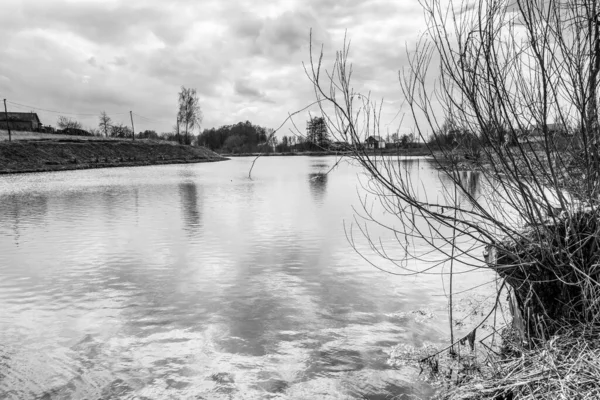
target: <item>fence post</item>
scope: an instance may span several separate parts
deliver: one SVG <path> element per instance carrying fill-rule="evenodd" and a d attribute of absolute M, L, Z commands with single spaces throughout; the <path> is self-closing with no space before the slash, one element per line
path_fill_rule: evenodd
<path fill-rule="evenodd" d="M 131 140 L 135 141 L 135 135 L 134 124 L 132 115 L 132 111 L 130 111 L 130 115 L 132 127 L 132 135 L 133 139 Z"/>
<path fill-rule="evenodd" d="M 6 99 L 4 99 L 5 116 L 6 122 L 9 138 L 9 142 L 11 142 L 11 133 L 8 116 L 6 103 Z"/>

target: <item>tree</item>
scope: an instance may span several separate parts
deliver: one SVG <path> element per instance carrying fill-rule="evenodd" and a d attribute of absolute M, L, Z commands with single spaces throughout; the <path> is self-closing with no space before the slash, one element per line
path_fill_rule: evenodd
<path fill-rule="evenodd" d="M 57 121 L 57 125 L 59 129 L 82 129 L 82 126 L 80 122 L 64 116 L 59 116 Z"/>
<path fill-rule="evenodd" d="M 228 137 L 223 145 L 222 149 L 227 152 L 235 154 L 244 151 L 242 150 L 247 140 L 242 136 L 238 135 L 233 135 Z"/>
<path fill-rule="evenodd" d="M 192 132 L 195 128 L 199 129 L 203 118 L 196 89 L 192 88 L 185 88 L 183 85 L 179 94 L 179 101 L 178 122 L 184 126 L 185 126 L 185 140 L 186 144 L 189 144 L 188 129 Z"/>
<path fill-rule="evenodd" d="M 330 141 L 328 132 L 327 125 L 323 117 L 311 117 L 311 119 L 307 122 L 306 135 L 309 142 L 313 144 L 316 149 L 323 150 L 327 148 Z"/>
<path fill-rule="evenodd" d="M 217 151 L 223 149 L 226 141 L 230 136 L 239 136 L 244 138 L 243 143 L 243 149 L 238 149 L 238 152 L 257 152 L 259 144 L 263 143 L 268 141 L 268 133 L 269 129 L 257 125 L 253 125 L 249 120 L 244 122 L 240 122 L 234 125 L 227 125 L 216 128 L 206 129 L 198 136 L 198 143 L 211 149 Z M 234 143 L 240 143 L 238 140 Z"/>
<path fill-rule="evenodd" d="M 123 138 L 127 138 L 132 136 L 133 133 L 131 129 L 127 126 L 121 123 L 116 123 L 111 125 L 110 135 L 113 137 Z"/>
<path fill-rule="evenodd" d="M 400 138 L 400 142 L 402 147 L 407 147 L 412 141 L 412 139 L 409 134 L 403 134 Z"/>
<path fill-rule="evenodd" d="M 597 1 L 563 0 L 534 1 L 526 0 L 479 0 L 457 3 L 434 0 L 422 1 L 428 28 L 409 58 L 408 65 L 400 74 L 400 82 L 416 131 L 428 146 L 447 184 L 445 199 L 426 199 L 419 195 L 419 183 L 411 182 L 393 160 L 359 150 L 362 138 L 378 134 L 379 105 L 369 96 L 357 94 L 352 90 L 347 42 L 337 56 L 332 73 L 322 74 L 322 58 L 312 59 L 307 72 L 333 135 L 355 143 L 353 156 L 369 173 L 371 181 L 368 187 L 390 214 L 398 217 L 400 223 L 391 229 L 407 257 L 420 257 L 411 244 L 415 234 L 450 265 L 450 302 L 452 298 L 452 266 L 455 261 L 474 268 L 491 268 L 502 280 L 492 314 L 503 288 L 508 288 L 514 313 L 513 325 L 522 339 L 533 346 L 539 340 L 550 337 L 560 329 L 587 323 L 600 323 L 600 285 L 596 270 L 600 262 L 600 182 L 598 108 L 597 90 L 600 59 L 599 5 Z M 469 166 L 486 182 L 486 196 L 474 196 L 463 171 L 461 144 L 464 140 L 480 152 L 480 161 Z M 558 142 L 551 132 L 555 123 L 578 130 L 574 138 Z M 409 274 L 417 273 L 391 257 L 387 259 Z M 529 138 L 533 126 L 541 135 L 541 141 L 533 142 Z M 454 146 L 438 146 L 441 137 L 453 141 Z M 377 223 L 377 218 L 365 207 L 366 218 Z M 439 59 L 439 69 L 431 68 L 430 61 Z M 514 146 L 508 146 L 504 135 L 508 135 Z M 364 232 L 372 244 L 377 241 Z M 386 250 L 378 252 L 386 258 Z"/>
<path fill-rule="evenodd" d="M 276 151 L 279 152 L 289 152 L 292 142 L 288 136 L 284 135 L 281 140 L 277 145 L 276 143 Z"/>
<path fill-rule="evenodd" d="M 111 119 L 106 113 L 105 111 L 102 111 L 99 118 L 99 128 L 101 132 L 103 132 L 105 137 L 108 137 L 111 127 L 112 120 Z"/>
<path fill-rule="evenodd" d="M 153 130 L 146 130 L 144 131 L 139 133 L 138 136 L 139 138 L 150 139 L 159 139 L 159 136 L 157 132 Z"/>

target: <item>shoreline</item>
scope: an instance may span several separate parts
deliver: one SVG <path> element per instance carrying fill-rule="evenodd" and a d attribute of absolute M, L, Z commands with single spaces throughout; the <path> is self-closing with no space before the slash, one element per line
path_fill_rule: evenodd
<path fill-rule="evenodd" d="M 260 153 L 220 153 L 219 155 L 223 157 L 254 157 L 283 156 L 288 157 L 309 156 L 351 156 L 354 152 L 342 151 L 307 151 L 305 152 L 282 152 Z M 433 155 L 430 151 L 425 148 L 416 148 L 412 149 L 405 149 L 400 151 L 396 150 L 390 151 L 366 151 L 367 156 L 409 156 L 420 157 Z"/>
<path fill-rule="evenodd" d="M 92 164 L 63 164 L 54 166 L 50 164 L 47 168 L 8 170 L 4 169 L 0 170 L 0 175 L 24 174 L 31 173 L 54 172 L 80 170 L 127 167 L 138 167 L 158 165 L 186 164 L 205 163 L 225 161 L 229 159 L 224 157 L 220 159 L 196 159 L 198 160 L 188 159 L 158 160 L 152 161 L 133 161 L 115 162 Z"/>

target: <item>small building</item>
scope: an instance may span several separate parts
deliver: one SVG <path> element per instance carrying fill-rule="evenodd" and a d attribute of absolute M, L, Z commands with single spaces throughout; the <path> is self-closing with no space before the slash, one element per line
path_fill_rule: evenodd
<path fill-rule="evenodd" d="M 370 136 L 366 139 L 365 143 L 365 147 L 368 149 L 385 149 L 386 147 L 386 141 L 380 136 Z"/>
<path fill-rule="evenodd" d="M 0 112 L 0 129 L 6 130 L 9 128 L 16 131 L 38 131 L 41 129 L 42 125 L 39 118 L 37 114 L 32 112 L 7 112 L 9 113 Z"/>

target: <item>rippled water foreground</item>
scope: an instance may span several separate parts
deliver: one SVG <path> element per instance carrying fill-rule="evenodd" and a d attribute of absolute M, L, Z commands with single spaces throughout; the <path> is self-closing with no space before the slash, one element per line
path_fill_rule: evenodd
<path fill-rule="evenodd" d="M 413 367 L 391 368 L 386 361 L 393 345 L 403 343 L 416 346 L 445 339 L 447 321 L 439 276 L 402 277 L 386 274 L 369 265 L 350 247 L 345 231 L 354 218 L 353 206 L 360 208 L 359 167 L 343 163 L 324 176 L 337 159 L 330 157 L 270 157 L 257 160 L 252 181 L 246 177 L 252 158 L 237 158 L 226 162 L 4 176 L 0 180 L 0 398 L 17 399 L 264 399 L 381 399 L 410 393 L 426 398 L 432 393 Z M 412 160 L 411 175 L 425 184 L 435 194 L 442 185 L 427 160 Z M 429 316 L 415 319 L 411 311 L 426 309 Z M 369 253 L 366 242 L 357 237 L 357 247 Z"/>

